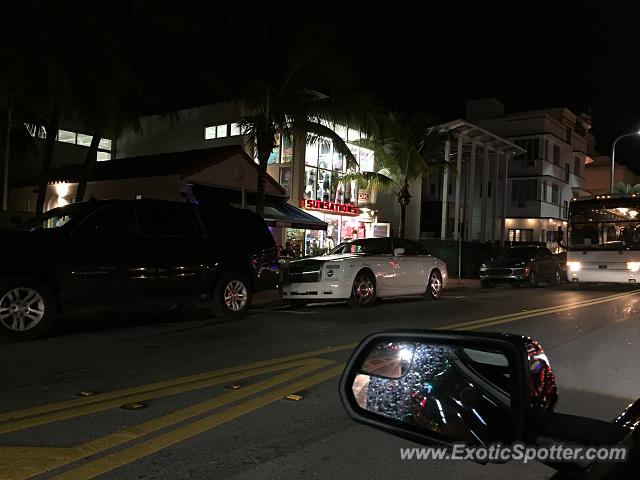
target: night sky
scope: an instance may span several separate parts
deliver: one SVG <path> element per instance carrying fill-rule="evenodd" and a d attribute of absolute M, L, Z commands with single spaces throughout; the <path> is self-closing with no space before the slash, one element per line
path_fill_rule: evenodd
<path fill-rule="evenodd" d="M 0 18 L 7 18 L 3 44 L 17 40 L 20 49 L 29 38 L 38 51 L 41 45 L 54 45 L 64 59 L 88 57 L 80 51 L 94 32 L 76 33 L 87 22 L 80 18 L 78 5 L 107 6 L 99 24 L 114 34 L 141 84 L 156 95 L 144 112 L 156 113 L 225 99 L 225 94 L 212 94 L 216 76 L 231 85 L 275 63 L 281 55 L 275 50 L 262 56 L 258 32 L 263 28 L 278 36 L 283 45 L 294 41 L 297 32 L 311 24 L 331 32 L 336 57 L 346 65 L 353 80 L 350 88 L 374 94 L 387 108 L 408 111 L 419 111 L 442 122 L 463 116 L 465 100 L 494 96 L 504 103 L 507 112 L 565 106 L 577 113 L 590 111 L 599 151 L 609 154 L 612 138 L 640 128 L 640 15 L 630 2 L 598 2 L 595 7 L 582 2 L 475 2 L 466 6 L 461 2 L 449 2 L 446 7 L 430 1 L 406 1 L 386 2 L 355 0 L 190 0 L 183 2 L 158 2 L 150 0 L 73 0 L 12 2 L 0 0 Z M 640 139 L 628 138 L 619 144 L 618 159 L 640 173 Z M 43 16 L 41 23 L 33 23 L 37 13 Z M 311 87 L 324 91 L 322 82 Z"/>
<path fill-rule="evenodd" d="M 448 119 L 464 115 L 464 100 L 493 96 L 504 102 L 507 112 L 529 109 L 565 106 L 576 112 L 591 112 L 596 140 L 602 153 L 609 153 L 611 142 L 618 134 L 640 129 L 640 13 L 627 2 L 597 2 L 597 8 L 582 2 L 528 2 L 531 7 L 524 7 L 525 2 L 510 2 L 509 9 L 492 2 L 474 2 L 474 6 L 439 7 L 433 2 L 397 2 L 389 3 L 349 2 L 348 10 L 338 17 L 338 26 L 363 86 L 376 92 L 394 107 L 409 110 L 431 110 Z M 640 172 L 640 141 L 632 138 L 621 143 L 617 149 L 620 160 Z"/>

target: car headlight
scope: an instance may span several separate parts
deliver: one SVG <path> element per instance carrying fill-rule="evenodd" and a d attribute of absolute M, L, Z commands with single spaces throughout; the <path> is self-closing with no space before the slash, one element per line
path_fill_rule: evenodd
<path fill-rule="evenodd" d="M 574 272 L 582 270 L 581 269 L 581 262 L 577 262 L 575 261 L 573 262 L 567 262 L 567 267 L 570 271 Z"/>
<path fill-rule="evenodd" d="M 640 269 L 640 262 L 627 262 L 627 269 L 628 269 L 633 272 L 638 272 Z"/>

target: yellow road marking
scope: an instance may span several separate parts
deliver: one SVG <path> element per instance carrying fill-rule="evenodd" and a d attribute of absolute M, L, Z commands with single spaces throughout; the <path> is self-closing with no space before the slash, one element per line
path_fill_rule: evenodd
<path fill-rule="evenodd" d="M 150 391 L 103 401 L 61 410 L 55 410 L 48 414 L 20 419 L 2 424 L 0 424 L 0 434 L 38 426 L 58 421 L 86 415 L 118 407 L 125 403 L 139 402 L 145 400 L 173 395 L 220 384 L 230 381 L 257 376 L 306 364 L 308 360 L 303 359 L 296 362 L 280 363 L 275 365 L 221 376 L 214 376 L 208 379 L 160 389 L 154 389 Z"/>
<path fill-rule="evenodd" d="M 81 406 L 136 394 L 144 394 L 169 387 L 203 380 L 223 375 L 301 359 L 319 356 L 326 354 L 355 348 L 357 342 L 343 345 L 323 348 L 318 350 L 269 359 L 231 367 L 175 378 L 168 380 L 100 394 L 93 396 L 63 401 L 0 414 L 0 422 L 38 415 L 44 413 Z"/>
<path fill-rule="evenodd" d="M 335 367 L 257 397 L 232 407 L 222 412 L 214 414 L 186 425 L 124 450 L 113 453 L 99 459 L 53 477 L 52 480 L 84 480 L 92 478 L 181 442 L 230 421 L 266 406 L 282 398 L 290 392 L 304 389 L 339 376 L 344 368 L 344 363 Z"/>
<path fill-rule="evenodd" d="M 335 363 L 333 360 L 319 359 L 308 359 L 304 365 L 292 370 L 211 399 L 148 421 L 99 438 L 78 446 L 69 448 L 52 449 L 9 447 L 0 447 L 0 478 L 25 479 L 65 465 L 105 450 L 153 433 L 176 424 L 193 418 L 233 402 L 253 395 L 260 392 Z M 289 393 L 299 390 L 284 387 Z"/>
<path fill-rule="evenodd" d="M 548 313 L 557 313 L 574 309 L 586 307 L 609 302 L 617 299 L 618 298 L 605 297 L 600 299 L 596 299 L 588 302 L 581 303 L 576 305 L 562 306 L 546 312 L 536 312 L 532 313 L 528 312 L 521 315 L 514 319 L 507 319 L 481 322 L 475 325 L 464 327 L 456 328 L 456 330 L 471 330 L 511 322 L 516 320 L 520 320 Z M 636 292 L 625 295 L 626 296 L 637 296 L 640 292 Z"/>
<path fill-rule="evenodd" d="M 617 294 L 586 300 L 548 307 L 507 314 L 470 321 L 437 327 L 437 329 L 448 330 L 469 330 L 474 328 L 464 328 L 487 323 L 489 322 L 504 323 L 534 316 L 538 316 L 547 313 L 552 313 L 560 309 L 564 310 L 574 308 L 579 308 L 582 306 L 588 306 L 597 303 L 602 303 L 615 300 L 622 297 L 632 296 L 640 294 L 640 292 L 626 292 Z"/>

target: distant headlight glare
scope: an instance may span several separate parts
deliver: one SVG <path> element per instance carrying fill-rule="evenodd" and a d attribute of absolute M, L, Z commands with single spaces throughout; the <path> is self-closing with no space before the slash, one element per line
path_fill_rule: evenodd
<path fill-rule="evenodd" d="M 569 270 L 573 272 L 580 271 L 581 269 L 581 263 L 579 262 L 567 262 L 567 266 Z"/>
<path fill-rule="evenodd" d="M 627 262 L 627 269 L 633 272 L 638 272 L 640 269 L 640 262 Z"/>

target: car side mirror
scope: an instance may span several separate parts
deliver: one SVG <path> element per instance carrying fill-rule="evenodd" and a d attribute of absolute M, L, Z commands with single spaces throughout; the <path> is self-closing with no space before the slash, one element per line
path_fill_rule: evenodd
<path fill-rule="evenodd" d="M 393 253 L 394 256 L 399 256 L 404 255 L 405 251 L 405 249 L 403 248 L 394 248 Z"/>
<path fill-rule="evenodd" d="M 340 395 L 348 415 L 356 421 L 423 444 L 452 444 L 459 441 L 474 444 L 532 442 L 541 431 L 557 400 L 555 378 L 543 349 L 537 342 L 525 337 L 503 334 L 409 330 L 380 332 L 365 338 L 356 349 L 346 367 L 340 382 Z"/>

